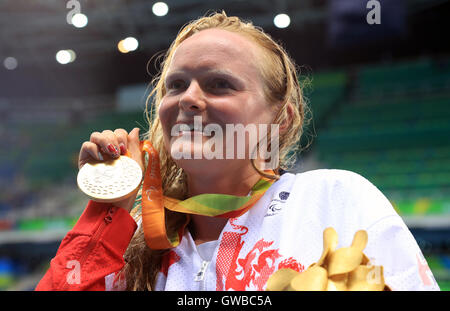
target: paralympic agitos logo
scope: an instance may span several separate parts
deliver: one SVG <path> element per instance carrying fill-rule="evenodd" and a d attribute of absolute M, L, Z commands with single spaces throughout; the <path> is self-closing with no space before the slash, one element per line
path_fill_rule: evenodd
<path fill-rule="evenodd" d="M 272 200 L 268 208 L 267 212 L 265 216 L 272 216 L 279 213 L 282 209 L 283 205 L 289 197 L 290 195 L 290 193 L 285 191 L 281 191 L 278 195 L 279 199 L 276 198 L 272 199 Z"/>

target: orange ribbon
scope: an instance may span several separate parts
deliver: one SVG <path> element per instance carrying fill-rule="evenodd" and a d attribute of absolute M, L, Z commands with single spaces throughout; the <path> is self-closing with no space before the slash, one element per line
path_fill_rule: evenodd
<path fill-rule="evenodd" d="M 142 188 L 142 224 L 146 243 L 152 249 L 164 249 L 176 247 L 180 243 L 185 228 L 189 221 L 188 215 L 184 224 L 175 232 L 167 232 L 165 221 L 165 209 L 188 214 L 195 214 L 226 218 L 238 217 L 246 212 L 254 205 L 270 186 L 274 182 L 266 178 L 261 178 L 252 189 L 252 195 L 243 197 L 229 195 L 213 194 L 204 194 L 192 197 L 183 201 L 168 197 L 163 195 L 159 156 L 157 152 L 149 141 L 141 141 L 141 149 L 148 154 L 148 164 L 145 170 Z M 127 152 L 127 156 L 131 155 Z"/>

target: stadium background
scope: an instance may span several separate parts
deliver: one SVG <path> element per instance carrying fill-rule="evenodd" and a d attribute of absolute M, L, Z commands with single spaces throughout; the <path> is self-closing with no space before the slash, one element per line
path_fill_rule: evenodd
<path fill-rule="evenodd" d="M 302 80 L 312 113 L 312 120 L 306 128 L 295 172 L 318 168 L 337 168 L 355 171 L 370 180 L 384 193 L 408 225 L 420 246 L 442 290 L 450 290 L 450 42 L 448 38 L 450 19 L 450 2 L 427 0 L 380 0 L 381 24 L 369 25 L 366 17 L 370 10 L 365 0 L 274 1 L 262 0 L 203 1 L 195 0 L 166 0 L 169 10 L 165 16 L 156 16 L 152 9 L 154 1 L 124 0 L 67 1 L 55 0 L 6 0 L 0 2 L 0 241 L 0 290 L 32 290 L 43 275 L 62 238 L 79 217 L 87 202 L 76 186 L 77 158 L 82 141 L 89 140 L 90 132 L 123 127 L 129 131 L 134 127 L 147 128 L 143 115 L 147 86 L 156 71 L 157 58 L 151 56 L 166 49 L 182 25 L 212 10 L 219 10 L 251 20 L 283 44 L 300 66 Z M 88 24 L 81 29 L 68 24 L 69 2 L 78 2 L 82 13 L 88 17 Z M 126 53 L 118 51 L 118 43 L 130 35 L 139 41 L 138 49 Z M 64 66 L 55 60 L 57 50 L 72 49 L 77 58 Z M 289 14 L 290 24 L 285 28 L 276 28 L 273 18 L 280 13 Z"/>

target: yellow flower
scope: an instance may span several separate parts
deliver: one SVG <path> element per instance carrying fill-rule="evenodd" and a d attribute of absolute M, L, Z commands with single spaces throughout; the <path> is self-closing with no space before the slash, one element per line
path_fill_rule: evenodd
<path fill-rule="evenodd" d="M 300 273 L 291 269 L 280 269 L 270 276 L 267 283 L 266 290 L 271 291 L 374 291 L 391 290 L 385 283 L 383 273 L 383 267 L 371 265 L 368 258 L 363 252 L 368 240 L 368 236 L 366 230 L 361 230 L 356 232 L 351 246 L 335 250 L 338 243 L 338 236 L 334 228 L 330 227 L 324 230 L 323 237 L 323 251 L 321 256 L 317 262 L 309 266 L 307 270 Z"/>

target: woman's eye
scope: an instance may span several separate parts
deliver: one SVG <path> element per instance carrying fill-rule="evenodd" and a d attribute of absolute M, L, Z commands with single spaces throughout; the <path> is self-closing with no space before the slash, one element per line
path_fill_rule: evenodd
<path fill-rule="evenodd" d="M 231 84 L 227 81 L 226 80 L 218 79 L 219 80 L 214 80 L 211 85 L 212 88 L 215 89 L 228 89 L 232 88 Z"/>
<path fill-rule="evenodd" d="M 182 89 L 185 85 L 184 81 L 180 80 L 174 80 L 176 81 L 169 82 L 167 87 L 168 87 L 169 90 L 177 90 Z"/>

